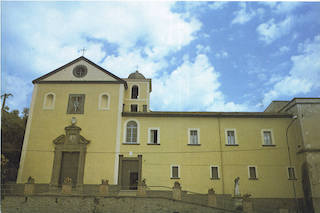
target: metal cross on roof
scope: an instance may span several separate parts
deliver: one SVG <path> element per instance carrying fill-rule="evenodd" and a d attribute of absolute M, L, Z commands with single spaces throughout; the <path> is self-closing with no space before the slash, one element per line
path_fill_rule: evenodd
<path fill-rule="evenodd" d="M 87 49 L 85 48 L 81 48 L 83 49 L 79 49 L 78 52 L 82 52 L 82 56 L 84 56 L 85 52 Z"/>

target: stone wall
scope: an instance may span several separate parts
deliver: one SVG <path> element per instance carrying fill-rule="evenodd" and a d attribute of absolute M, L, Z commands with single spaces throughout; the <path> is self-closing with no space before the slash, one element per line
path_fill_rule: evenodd
<path fill-rule="evenodd" d="M 191 203 L 184 201 L 179 201 L 171 199 L 158 197 L 122 197 L 110 196 L 106 197 L 86 196 L 80 196 L 72 195 L 66 196 L 44 195 L 40 196 L 36 195 L 27 197 L 14 195 L 16 196 L 6 196 L 1 200 L 2 212 L 9 213 L 39 213 L 43 212 L 58 213 L 103 213 L 160 213 L 196 213 L 194 212 L 203 213 L 220 213 L 235 212 L 237 211 L 226 210 L 210 207 L 204 205 Z"/>
<path fill-rule="evenodd" d="M 281 211 L 293 212 L 296 207 L 296 203 L 294 199 L 268 198 L 249 198 L 248 202 L 244 204 L 244 200 L 240 197 L 234 198 L 230 195 L 222 195 L 213 193 L 214 197 L 214 202 L 208 194 L 201 194 L 184 191 L 180 191 L 179 199 L 175 198 L 173 191 L 165 190 L 146 190 L 145 194 L 138 194 L 138 191 L 130 190 L 120 190 L 119 186 L 115 185 L 108 185 L 108 193 L 104 194 L 99 193 L 99 185 L 83 185 L 80 191 L 74 187 L 70 193 L 62 193 L 61 188 L 57 188 L 53 191 L 48 184 L 35 184 L 32 193 L 26 193 L 26 188 L 29 184 L 13 184 L 2 186 L 2 203 L 4 212 L 21 212 L 20 208 L 27 208 L 26 212 L 32 212 L 35 208 L 46 209 L 44 204 L 48 206 L 48 211 L 51 208 L 56 208 L 55 205 L 60 202 L 68 211 L 81 205 L 85 205 L 83 212 L 98 212 L 91 209 L 102 209 L 102 212 L 108 212 L 108 210 L 104 210 L 104 205 L 114 208 L 119 208 L 117 212 L 121 212 L 123 207 L 125 212 L 127 207 L 136 208 L 137 212 L 144 212 L 141 207 L 149 210 L 152 209 L 152 212 L 164 212 L 178 212 L 182 210 L 189 213 L 189 209 L 204 208 L 203 212 L 223 212 L 231 211 L 236 209 L 251 213 L 255 212 L 264 213 L 277 213 Z M 246 209 L 249 203 L 251 210 Z M 132 204 L 141 203 L 135 207 Z M 298 206 L 301 206 L 301 199 Z M 98 205 L 101 201 L 102 206 Z M 59 212 L 57 209 L 53 211 Z M 86 210 L 88 207 L 90 210 Z"/>

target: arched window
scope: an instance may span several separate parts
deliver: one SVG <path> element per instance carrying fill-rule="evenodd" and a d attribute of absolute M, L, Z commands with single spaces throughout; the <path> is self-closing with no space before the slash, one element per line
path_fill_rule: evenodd
<path fill-rule="evenodd" d="M 43 108 L 46 109 L 54 109 L 55 98 L 55 94 L 53 93 L 48 93 L 45 95 Z"/>
<path fill-rule="evenodd" d="M 134 121 L 130 121 L 127 123 L 126 132 L 126 143 L 137 143 L 137 123 Z"/>
<path fill-rule="evenodd" d="M 139 94 L 139 91 L 138 86 L 134 85 L 133 87 L 132 85 L 131 98 L 132 99 L 137 99 Z"/>
<path fill-rule="evenodd" d="M 102 110 L 108 110 L 109 108 L 109 100 L 110 102 L 109 97 L 109 95 L 105 93 L 103 94 L 101 94 L 99 98 L 99 109 Z"/>

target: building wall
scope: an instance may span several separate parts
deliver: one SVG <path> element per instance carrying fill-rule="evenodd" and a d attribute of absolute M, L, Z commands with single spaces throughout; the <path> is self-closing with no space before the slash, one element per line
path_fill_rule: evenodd
<path fill-rule="evenodd" d="M 298 172 L 298 178 L 301 182 L 301 186 L 304 191 L 305 203 L 313 202 L 313 207 L 316 212 L 320 211 L 320 168 L 320 140 L 319 142 L 320 134 L 319 130 L 320 112 L 320 106 L 319 99 L 294 99 L 284 110 L 288 111 L 297 115 L 298 117 L 290 131 L 290 135 L 296 136 L 296 140 L 293 138 L 292 142 L 295 142 L 292 148 L 295 151 L 294 154 L 298 160 L 295 164 L 296 168 Z M 305 168 L 308 174 L 303 176 L 302 172 Z M 308 210 L 312 211 L 311 209 Z"/>
<path fill-rule="evenodd" d="M 151 79 L 124 79 L 127 83 L 128 89 L 119 81 L 114 81 L 110 76 L 100 75 L 100 70 L 87 63 L 88 69 L 87 81 L 96 80 L 101 77 L 109 83 L 65 83 L 61 84 L 51 83 L 37 83 L 34 90 L 26 132 L 17 182 L 22 183 L 26 182 L 29 176 L 35 177 L 36 183 L 50 183 L 54 156 L 54 147 L 53 140 L 65 133 L 64 128 L 71 124 L 71 117 L 77 117 L 77 125 L 83 130 L 79 133 L 91 142 L 87 147 L 84 171 L 84 184 L 99 184 L 102 179 L 108 179 L 110 184 L 117 184 L 119 169 L 119 155 L 126 157 L 135 157 L 142 154 L 142 177 L 151 189 L 167 189 L 158 186 L 172 187 L 175 181 L 180 181 L 183 190 L 200 193 L 207 193 L 209 188 L 214 188 L 217 194 L 234 194 L 234 178 L 240 177 L 240 194 L 250 193 L 254 198 L 303 198 L 302 167 L 306 161 L 310 170 L 310 179 L 312 194 L 315 198 L 319 199 L 319 152 L 296 154 L 303 149 L 319 150 L 319 136 L 317 129 L 320 107 L 314 104 L 294 106 L 287 112 L 299 114 L 299 118 L 296 122 L 285 116 L 277 118 L 269 116 L 266 111 L 264 118 L 252 115 L 244 117 L 234 116 L 205 116 L 177 117 L 163 114 L 158 117 L 147 116 L 143 113 L 137 116 L 121 115 L 124 103 L 124 112 L 130 112 L 130 104 L 138 104 L 140 113 L 143 109 L 143 105 L 147 105 L 148 113 L 151 88 Z M 69 94 L 85 94 L 84 114 L 67 114 Z M 124 144 L 126 133 L 126 123 L 131 120 L 138 122 L 138 144 Z M 74 80 L 71 73 L 75 64 L 49 77 L 45 81 Z M 159 129 L 160 146 L 148 144 L 148 133 L 150 127 Z M 200 145 L 188 145 L 189 129 L 198 129 Z M 236 136 L 236 146 L 226 146 L 226 132 L 227 128 L 235 130 Z M 263 146 L 263 139 L 262 130 L 272 131 L 273 146 Z M 101 94 L 109 94 L 110 105 L 107 109 L 99 109 L 99 98 Z M 44 108 L 44 97 L 51 92 L 55 98 L 54 108 Z M 179 165 L 180 179 L 171 179 L 171 165 Z M 210 174 L 210 166 L 219 166 L 219 179 L 212 180 Z M 257 180 L 251 180 L 248 176 L 248 166 L 255 166 L 257 170 Z M 139 85 L 139 99 L 131 99 L 131 89 L 133 85 Z M 297 180 L 288 180 L 288 169 L 291 165 L 295 170 Z M 286 136 L 286 131 L 290 123 L 294 122 Z M 274 111 L 273 105 L 269 111 Z"/>
<path fill-rule="evenodd" d="M 30 132 L 27 143 L 28 144 L 23 151 L 25 154 L 19 173 L 18 183 L 26 182 L 27 178 L 30 176 L 34 177 L 37 183 L 49 183 L 51 178 L 54 153 L 54 147 L 53 140 L 59 136 L 66 133 L 64 128 L 71 124 L 71 118 L 76 116 L 78 126 L 82 129 L 81 135 L 91 141 L 87 147 L 87 151 L 85 163 L 84 180 L 84 184 L 97 183 L 104 179 L 113 180 L 114 172 L 117 129 L 117 123 L 121 112 L 119 108 L 119 102 L 120 92 L 123 85 L 117 84 L 39 84 L 34 102 L 33 118 L 30 124 Z M 69 94 L 85 94 L 84 114 L 67 114 L 67 109 Z M 99 99 L 99 95 L 107 92 L 110 96 L 110 106 L 108 110 L 100 110 L 98 107 Z M 54 109 L 43 109 L 44 98 L 47 93 L 55 93 L 55 102 Z"/>
<path fill-rule="evenodd" d="M 242 194 L 249 193 L 256 197 L 266 197 L 293 198 L 294 196 L 292 185 L 292 180 L 288 180 L 287 168 L 289 165 L 288 154 L 285 131 L 290 119 L 286 118 L 203 118 L 199 117 L 193 118 L 161 117 L 123 117 L 122 122 L 122 144 L 125 139 L 125 125 L 127 121 L 134 120 L 138 122 L 139 126 L 139 145 L 133 145 L 121 144 L 121 154 L 127 157 L 134 156 L 142 154 L 142 178 L 146 179 L 149 186 L 153 185 L 172 186 L 176 179 L 170 179 L 170 165 L 180 165 L 180 179 L 178 180 L 182 185 L 183 189 L 203 193 L 207 192 L 209 188 L 213 187 L 218 194 L 233 194 L 234 184 L 234 179 L 239 176 L 240 178 L 240 190 Z M 192 146 L 188 145 L 188 128 L 200 128 L 200 146 Z M 269 147 L 262 146 L 261 129 L 272 129 L 275 146 Z M 160 145 L 148 145 L 148 128 L 153 127 L 160 129 Z M 225 129 L 235 129 L 238 146 L 226 146 L 225 133 Z M 220 180 L 210 180 L 210 165 L 215 165 L 219 166 Z M 257 166 L 258 180 L 248 180 L 248 165 L 252 165 Z M 301 190 L 297 190 L 297 194 L 301 197 Z"/>

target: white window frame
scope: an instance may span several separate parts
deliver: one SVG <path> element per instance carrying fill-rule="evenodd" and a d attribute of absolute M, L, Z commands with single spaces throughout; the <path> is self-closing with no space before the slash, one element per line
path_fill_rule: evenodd
<path fill-rule="evenodd" d="M 98 109 L 101 110 L 109 110 L 110 108 L 110 97 L 109 93 L 105 92 L 106 93 L 101 93 L 99 96 Z M 102 107 L 101 104 L 102 100 L 102 96 L 105 96 L 103 95 L 107 95 L 108 98 L 107 107 Z"/>
<path fill-rule="evenodd" d="M 220 169 L 218 165 L 210 165 L 210 179 L 215 180 L 220 179 Z M 217 176 L 217 178 L 213 178 L 212 169 L 214 167 L 218 168 L 217 169 L 218 178 Z"/>
<path fill-rule="evenodd" d="M 248 168 L 248 179 L 250 180 L 254 180 L 258 179 L 258 173 L 257 166 L 253 165 L 249 165 Z M 256 176 L 257 177 L 253 178 L 250 176 L 250 168 L 253 167 L 255 168 L 255 172 Z"/>
<path fill-rule="evenodd" d="M 296 170 L 294 166 L 288 166 L 287 169 L 288 180 L 296 180 L 297 179 L 296 174 Z M 294 178 L 290 178 L 289 169 L 290 168 L 292 168 L 294 172 Z"/>
<path fill-rule="evenodd" d="M 180 179 L 180 165 L 170 165 L 170 178 L 173 179 Z M 178 177 L 173 177 L 173 167 L 178 167 Z"/>
<path fill-rule="evenodd" d="M 132 84 L 130 88 L 130 100 L 138 100 L 140 95 L 140 85 L 138 84 Z M 133 86 L 137 86 L 138 88 L 138 95 L 136 99 L 133 99 L 132 96 L 132 88 Z"/>
<path fill-rule="evenodd" d="M 124 124 L 124 131 L 123 140 L 123 144 L 141 144 L 139 143 L 140 131 L 140 125 L 138 120 L 134 119 L 129 119 L 131 120 L 127 120 Z M 127 123 L 131 121 L 133 121 L 137 123 L 137 142 L 135 143 L 130 143 L 126 142 L 127 127 Z"/>
<path fill-rule="evenodd" d="M 275 143 L 273 131 L 272 129 L 261 129 L 261 133 L 262 145 L 265 146 L 275 146 Z M 273 143 L 269 144 L 265 144 L 264 137 L 264 132 L 271 132 L 271 140 L 272 140 L 271 142 Z"/>
<path fill-rule="evenodd" d="M 239 145 L 237 135 L 236 129 L 235 128 L 231 129 L 233 128 L 227 128 L 229 129 L 225 129 L 225 144 L 229 146 L 235 146 Z M 234 131 L 234 138 L 235 144 L 229 144 L 228 141 L 228 131 Z"/>
<path fill-rule="evenodd" d="M 148 144 L 160 144 L 160 128 L 158 127 L 150 127 L 152 128 L 148 128 Z M 157 143 L 151 143 L 151 130 L 157 130 L 158 134 L 157 132 Z"/>
<path fill-rule="evenodd" d="M 131 103 L 133 104 L 130 104 L 130 112 L 134 112 L 131 110 L 132 109 L 131 106 L 133 105 L 137 105 L 137 112 L 139 112 L 139 104 Z"/>
<path fill-rule="evenodd" d="M 188 128 L 188 145 L 200 145 L 200 128 Z M 191 141 L 191 131 L 197 131 L 197 142 L 199 143 L 195 144 L 192 144 Z"/>
<path fill-rule="evenodd" d="M 51 92 L 49 92 L 45 94 L 44 97 L 43 105 L 43 109 L 49 110 L 53 110 L 55 107 L 55 103 L 56 97 L 55 93 Z M 52 106 L 48 106 L 50 107 L 46 106 L 46 104 L 48 95 L 53 95 L 53 99 Z"/>

